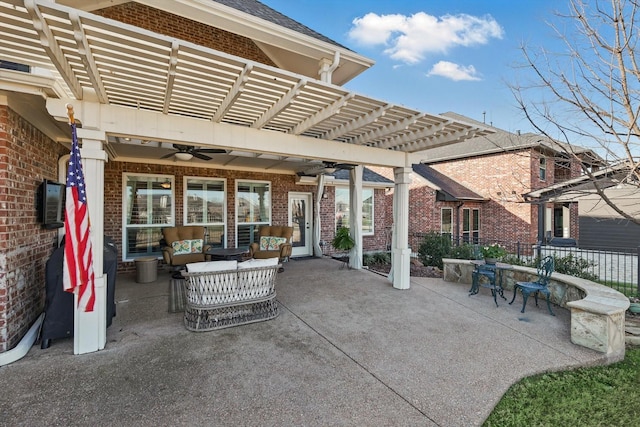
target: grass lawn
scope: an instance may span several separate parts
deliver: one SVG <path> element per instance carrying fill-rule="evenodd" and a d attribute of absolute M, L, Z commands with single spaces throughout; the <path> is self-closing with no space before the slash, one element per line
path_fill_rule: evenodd
<path fill-rule="evenodd" d="M 640 348 L 626 350 L 625 360 L 608 366 L 584 368 L 564 372 L 543 374 L 525 378 L 510 388 L 485 422 L 483 426 L 583 426 L 640 426 Z"/>

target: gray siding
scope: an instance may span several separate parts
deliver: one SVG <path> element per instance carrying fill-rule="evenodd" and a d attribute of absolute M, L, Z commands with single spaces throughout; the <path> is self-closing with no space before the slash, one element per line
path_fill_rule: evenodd
<path fill-rule="evenodd" d="M 625 248 L 632 249 L 637 249 L 640 245 L 640 226 L 624 219 L 619 219 L 585 216 L 580 216 L 579 221 L 579 235 L 578 246 L 582 249 L 592 249 L 596 250 L 619 249 Z"/>

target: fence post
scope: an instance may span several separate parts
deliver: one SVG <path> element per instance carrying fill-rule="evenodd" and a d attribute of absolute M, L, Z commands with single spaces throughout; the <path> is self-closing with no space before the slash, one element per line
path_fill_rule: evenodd
<path fill-rule="evenodd" d="M 536 246 L 537 258 L 538 259 L 542 259 L 542 242 L 540 241 L 538 241 Z"/>
<path fill-rule="evenodd" d="M 521 243 L 519 240 L 517 243 L 516 249 L 516 253 L 517 259 L 521 260 Z"/>

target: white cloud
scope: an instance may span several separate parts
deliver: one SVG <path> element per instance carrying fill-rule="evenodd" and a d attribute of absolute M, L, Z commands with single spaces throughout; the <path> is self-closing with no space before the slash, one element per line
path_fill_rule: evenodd
<path fill-rule="evenodd" d="M 440 61 L 434 65 L 427 75 L 428 77 L 433 76 L 441 76 L 456 81 L 474 81 L 481 80 L 474 66 L 473 65 L 465 66 L 446 61 Z"/>
<path fill-rule="evenodd" d="M 423 60 L 428 53 L 446 53 L 449 49 L 459 46 L 467 47 L 486 44 L 493 38 L 499 39 L 503 37 L 504 31 L 494 18 L 489 15 L 478 17 L 465 14 L 453 15 L 446 15 L 439 18 L 422 12 L 413 15 L 407 16 L 398 14 L 388 15 L 378 15 L 374 13 L 369 13 L 362 17 L 354 19 L 349 35 L 353 40 L 361 44 L 370 46 L 381 45 L 388 46 L 383 52 L 392 58 L 410 64 L 417 63 Z"/>

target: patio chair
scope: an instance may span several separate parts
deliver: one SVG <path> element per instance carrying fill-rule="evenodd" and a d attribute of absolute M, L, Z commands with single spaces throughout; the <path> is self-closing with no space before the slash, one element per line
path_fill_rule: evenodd
<path fill-rule="evenodd" d="M 521 313 L 524 313 L 528 297 L 532 292 L 534 294 L 536 305 L 538 307 L 538 294 L 541 293 L 545 295 L 548 309 L 550 314 L 556 316 L 552 311 L 550 303 L 550 292 L 548 288 L 550 277 L 554 269 L 554 258 L 551 256 L 546 256 L 540 260 L 537 270 L 537 280 L 530 282 L 516 282 L 514 288 L 514 292 L 512 300 L 509 304 L 514 302 L 518 289 L 520 290 L 523 296 L 523 304 Z"/>
<path fill-rule="evenodd" d="M 272 258 L 277 257 L 280 263 L 288 260 L 292 252 L 292 246 L 291 242 L 293 234 L 293 227 L 289 226 L 260 226 L 258 231 L 259 237 L 259 243 L 251 243 L 249 249 L 249 254 L 251 258 L 260 259 Z"/>
<path fill-rule="evenodd" d="M 162 248 L 163 259 L 166 264 L 172 267 L 177 271 L 188 263 L 193 263 L 205 261 L 206 252 L 211 246 L 205 243 L 205 227 L 201 226 L 178 226 L 176 227 L 169 227 L 162 229 L 164 240 Z"/>
<path fill-rule="evenodd" d="M 474 244 L 474 255 L 476 262 L 474 262 L 475 267 L 472 273 L 472 286 L 469 292 L 469 296 L 477 294 L 480 286 L 490 289 L 496 305 L 498 307 L 497 298 L 497 294 L 507 301 L 503 294 L 502 286 L 496 280 L 496 264 L 490 264 L 482 263 L 479 261 L 483 260 L 483 256 L 479 246 Z M 481 281 L 482 276 L 486 277 L 486 281 Z"/>

